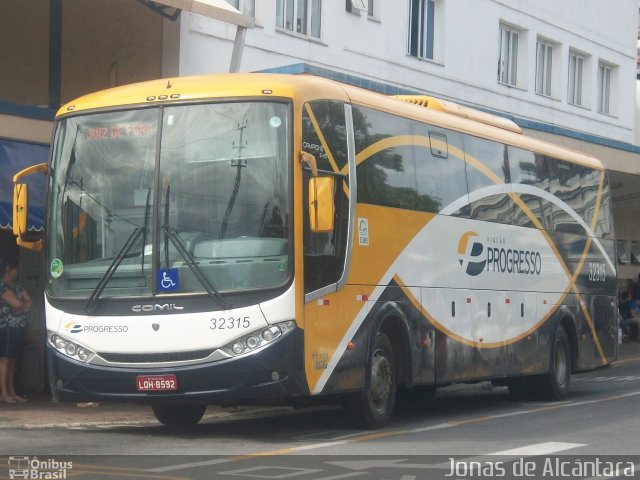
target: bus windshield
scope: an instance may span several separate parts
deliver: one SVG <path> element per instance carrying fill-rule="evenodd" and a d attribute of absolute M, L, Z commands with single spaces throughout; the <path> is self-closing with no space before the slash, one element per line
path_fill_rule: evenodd
<path fill-rule="evenodd" d="M 55 297 L 87 298 L 99 291 L 100 297 L 209 292 L 211 285 L 218 292 L 272 288 L 282 286 L 290 276 L 289 246 L 291 209 L 290 107 L 283 103 L 251 102 L 199 104 L 99 113 L 63 119 L 57 127 L 54 146 L 47 231 L 48 293 Z"/>

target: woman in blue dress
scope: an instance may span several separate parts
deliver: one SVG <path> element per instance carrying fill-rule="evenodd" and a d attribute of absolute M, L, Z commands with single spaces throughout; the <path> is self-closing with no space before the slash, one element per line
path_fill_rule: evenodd
<path fill-rule="evenodd" d="M 26 328 L 27 324 L 26 313 L 30 311 L 33 301 L 18 279 L 19 265 L 16 259 L 1 259 L 0 265 L 0 403 L 14 403 L 27 401 L 24 397 L 19 396 L 15 390 L 15 373 L 17 360 L 22 354 L 26 338 Z"/>

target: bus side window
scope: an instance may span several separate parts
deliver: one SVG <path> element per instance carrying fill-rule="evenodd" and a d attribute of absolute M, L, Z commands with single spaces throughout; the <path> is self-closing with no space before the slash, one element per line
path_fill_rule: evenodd
<path fill-rule="evenodd" d="M 374 153 L 362 158 L 357 167 L 358 185 L 358 202 L 374 205 L 412 210 L 417 210 L 420 199 L 417 188 L 415 165 L 418 154 L 417 147 L 399 142 L 395 145 L 392 139 L 401 137 L 411 131 L 416 123 L 408 119 L 363 107 L 354 107 L 354 124 L 356 143 L 356 155 L 368 149 L 372 149 Z"/>
<path fill-rule="evenodd" d="M 462 153 L 462 134 L 455 132 L 414 122 L 413 133 L 429 139 L 429 148 L 416 147 L 416 171 L 418 198 L 418 210 L 437 214 L 451 203 L 467 195 L 467 183 L 465 175 L 465 165 Z M 468 216 L 468 207 L 453 213 L 454 216 Z"/>
<path fill-rule="evenodd" d="M 508 147 L 500 143 L 471 136 L 465 135 L 464 139 L 465 153 L 468 161 L 466 167 L 467 182 L 470 195 L 501 183 L 511 183 L 511 171 Z M 507 193 L 500 193 L 473 199 L 470 204 L 470 214 L 473 219 L 506 224 L 513 224 L 513 214 L 516 208 L 514 202 Z M 485 168 L 490 168 L 491 176 L 475 167 L 479 163 Z"/>
<path fill-rule="evenodd" d="M 527 185 L 549 191 L 549 176 L 546 163 L 544 157 L 529 151 L 508 145 L 507 150 L 509 158 L 510 173 L 511 183 Z M 536 228 L 536 224 L 541 225 L 546 228 L 550 227 L 551 207 L 551 203 L 539 196 L 527 194 L 521 194 L 520 197 L 528 208 L 528 212 L 518 206 L 514 207 L 514 225 Z M 532 212 L 534 218 L 530 217 Z"/>
<path fill-rule="evenodd" d="M 576 212 L 579 216 L 583 217 L 582 198 L 582 193 L 579 168 L 575 165 L 566 162 L 562 162 L 551 158 L 546 158 L 549 165 L 549 171 L 553 173 L 550 178 L 550 191 L 555 196 Z M 571 233 L 584 235 L 584 230 L 572 216 L 565 210 L 554 204 L 551 205 L 553 225 L 553 231 L 561 233 Z M 555 168 L 551 168 L 552 164 Z"/>
<path fill-rule="evenodd" d="M 334 215 L 333 228 L 329 231 L 312 231 L 309 213 L 309 187 L 312 173 L 308 168 L 304 168 L 303 183 L 303 223 L 305 274 L 305 294 L 337 282 L 342 277 L 345 262 L 349 214 L 349 180 L 346 175 L 347 165 L 347 150 L 345 110 L 343 102 L 319 100 L 307 103 L 303 106 L 302 117 L 302 151 L 315 156 L 319 177 L 331 177 L 334 185 Z"/>
<path fill-rule="evenodd" d="M 592 225 L 598 198 L 600 179 L 603 173 L 597 170 L 583 168 L 581 174 L 580 183 L 581 183 L 584 208 L 583 217 L 587 225 Z M 600 201 L 600 208 L 598 212 L 598 217 L 595 223 L 594 234 L 599 238 L 609 239 L 611 236 L 611 224 L 612 220 L 609 215 L 610 191 L 608 182 L 605 176 L 602 194 Z"/>

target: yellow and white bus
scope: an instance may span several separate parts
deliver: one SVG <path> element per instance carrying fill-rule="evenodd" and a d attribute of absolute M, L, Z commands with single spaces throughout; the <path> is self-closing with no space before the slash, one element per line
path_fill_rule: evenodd
<path fill-rule="evenodd" d="M 24 229 L 28 190 L 22 178 L 47 166 L 32 168 L 15 176 L 15 230 L 24 246 L 45 249 L 47 358 L 51 391 L 60 401 L 121 401 L 149 403 L 162 424 L 198 423 L 207 405 L 289 401 L 299 399 L 342 399 L 362 426 L 379 428 L 391 418 L 398 388 L 430 393 L 441 385 L 484 380 L 507 386 L 515 396 L 540 395 L 554 400 L 567 396 L 571 373 L 607 365 L 617 356 L 616 275 L 609 186 L 602 164 L 594 158 L 527 137 L 511 121 L 430 97 L 391 97 L 308 75 L 230 74 L 144 82 L 87 95 L 62 107 L 57 116 L 50 163 L 45 239 L 36 239 Z"/>

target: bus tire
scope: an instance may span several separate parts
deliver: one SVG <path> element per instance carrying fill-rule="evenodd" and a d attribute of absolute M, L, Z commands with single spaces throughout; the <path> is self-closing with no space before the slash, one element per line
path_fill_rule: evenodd
<path fill-rule="evenodd" d="M 197 424 L 203 416 L 207 406 L 205 405 L 153 405 L 152 408 L 154 414 L 158 421 L 163 424 L 169 426 L 187 426 Z"/>
<path fill-rule="evenodd" d="M 556 401 L 565 399 L 568 395 L 571 371 L 571 351 L 569 339 L 565 329 L 561 324 L 557 329 L 551 353 L 551 363 L 549 373 L 542 375 L 539 379 L 539 392 L 543 399 Z"/>
<path fill-rule="evenodd" d="M 348 399 L 348 410 L 358 426 L 369 429 L 377 429 L 383 427 L 391 418 L 395 404 L 396 390 L 396 370 L 395 359 L 392 344 L 386 334 L 378 332 L 374 339 L 372 351 L 367 363 L 368 373 L 365 379 L 365 387 L 363 391 L 350 395 Z"/>

